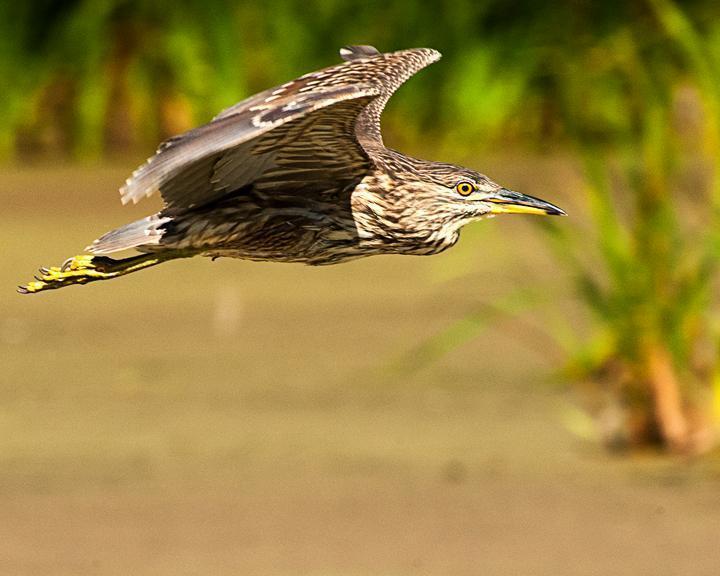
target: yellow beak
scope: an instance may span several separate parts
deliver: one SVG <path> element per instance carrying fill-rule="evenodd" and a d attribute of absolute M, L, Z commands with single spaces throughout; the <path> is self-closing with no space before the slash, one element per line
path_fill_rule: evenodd
<path fill-rule="evenodd" d="M 540 214 L 543 215 L 567 215 L 564 211 L 558 207 L 550 203 L 543 200 L 507 189 L 502 188 L 497 191 L 484 198 L 483 201 L 492 204 L 491 213 L 495 214 L 506 213 Z"/>

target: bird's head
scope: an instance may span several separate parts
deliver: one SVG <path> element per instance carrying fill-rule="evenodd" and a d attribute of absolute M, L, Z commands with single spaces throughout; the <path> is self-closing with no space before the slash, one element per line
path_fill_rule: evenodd
<path fill-rule="evenodd" d="M 381 248 L 386 251 L 391 247 L 397 251 L 418 254 L 433 254 L 450 247 L 457 241 L 460 229 L 465 225 L 481 218 L 504 213 L 517 213 L 551 215 L 566 215 L 563 210 L 549 202 L 504 188 L 484 175 L 465 168 L 443 163 L 430 162 L 394 155 L 386 173 L 376 176 L 377 180 L 361 187 L 354 193 L 355 217 L 362 235 L 368 238 L 382 238 Z"/>
<path fill-rule="evenodd" d="M 512 213 L 521 214 L 566 215 L 562 209 L 544 200 L 507 189 L 496 183 L 483 174 L 461 167 L 440 163 L 429 163 L 429 169 L 418 171 L 422 181 L 416 183 L 420 201 L 427 206 L 434 206 L 439 216 L 457 223 L 457 228 L 471 221 L 492 215 Z"/>

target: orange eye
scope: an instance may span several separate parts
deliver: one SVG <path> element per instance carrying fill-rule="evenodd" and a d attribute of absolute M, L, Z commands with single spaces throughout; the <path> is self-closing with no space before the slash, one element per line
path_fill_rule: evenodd
<path fill-rule="evenodd" d="M 456 185 L 456 189 L 459 194 L 463 196 L 467 196 L 475 191 L 475 186 L 469 182 L 465 181 L 461 181 Z"/>

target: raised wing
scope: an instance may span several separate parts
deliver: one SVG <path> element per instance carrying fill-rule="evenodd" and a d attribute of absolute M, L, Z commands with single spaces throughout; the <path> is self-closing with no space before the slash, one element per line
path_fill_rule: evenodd
<path fill-rule="evenodd" d="M 122 203 L 135 202 L 158 191 L 162 194 L 168 214 L 209 202 L 252 182 L 267 169 L 272 159 L 272 154 L 252 152 L 254 147 L 264 135 L 302 118 L 313 118 L 313 114 L 325 108 L 339 107 L 339 111 L 347 113 L 347 107 L 340 106 L 343 102 L 359 99 L 358 109 L 375 97 L 375 92 L 366 86 L 346 85 L 296 95 L 272 106 L 256 107 L 240 113 L 222 117 L 166 142 L 150 160 L 133 173 L 121 190 Z M 354 150 L 340 150 L 358 155 L 363 153 L 357 143 Z"/>
<path fill-rule="evenodd" d="M 170 214 L 204 204 L 252 183 L 265 187 L 291 187 L 295 189 L 325 189 L 330 192 L 361 178 L 371 165 L 366 148 L 373 144 L 382 145 L 379 118 L 384 104 L 397 87 L 413 73 L 439 57 L 434 50 L 418 49 L 382 54 L 371 47 L 346 47 L 340 53 L 348 62 L 306 75 L 278 87 L 258 94 L 223 111 L 209 123 L 165 142 L 148 162 L 136 170 L 121 189 L 122 203 L 136 202 L 159 191 L 166 205 L 166 213 Z"/>
<path fill-rule="evenodd" d="M 380 123 L 380 118 L 385 105 L 394 92 L 408 79 L 422 69 L 441 58 L 441 54 L 436 50 L 425 48 L 419 48 L 403 50 L 391 53 L 380 54 L 373 46 L 348 46 L 340 50 L 341 56 L 348 61 L 348 66 L 356 67 L 367 75 L 367 83 L 379 89 L 380 95 L 370 103 L 360 115 L 356 127 L 356 134 L 360 142 L 367 148 L 375 146 L 383 146 Z"/>

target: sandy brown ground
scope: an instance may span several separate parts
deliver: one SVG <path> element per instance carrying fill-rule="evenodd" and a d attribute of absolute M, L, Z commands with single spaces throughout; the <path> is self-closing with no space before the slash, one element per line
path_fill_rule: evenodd
<path fill-rule="evenodd" d="M 712 459 L 692 464 L 646 458 L 616 459 L 572 435 L 562 423 L 569 406 L 551 377 L 555 352 L 541 335 L 513 322 L 498 323 L 435 364 L 414 374 L 380 369 L 481 302 L 490 301 L 522 284 L 537 283 L 558 297 L 555 305 L 571 309 L 562 275 L 540 248 L 538 237 L 523 218 L 498 219 L 473 227 L 455 250 L 432 258 L 386 257 L 326 268 L 201 260 L 176 262 L 123 279 L 29 297 L 16 296 L 12 289 L 39 265 L 56 265 L 106 230 L 150 211 L 157 203 L 122 210 L 114 191 L 128 169 L 35 168 L 0 172 L 0 533 L 0 575 L 411 575 L 717 575 L 720 571 L 720 466 Z M 547 189 L 567 182 L 567 174 L 540 183 L 529 168 L 492 172 L 513 187 L 558 201 Z"/>

